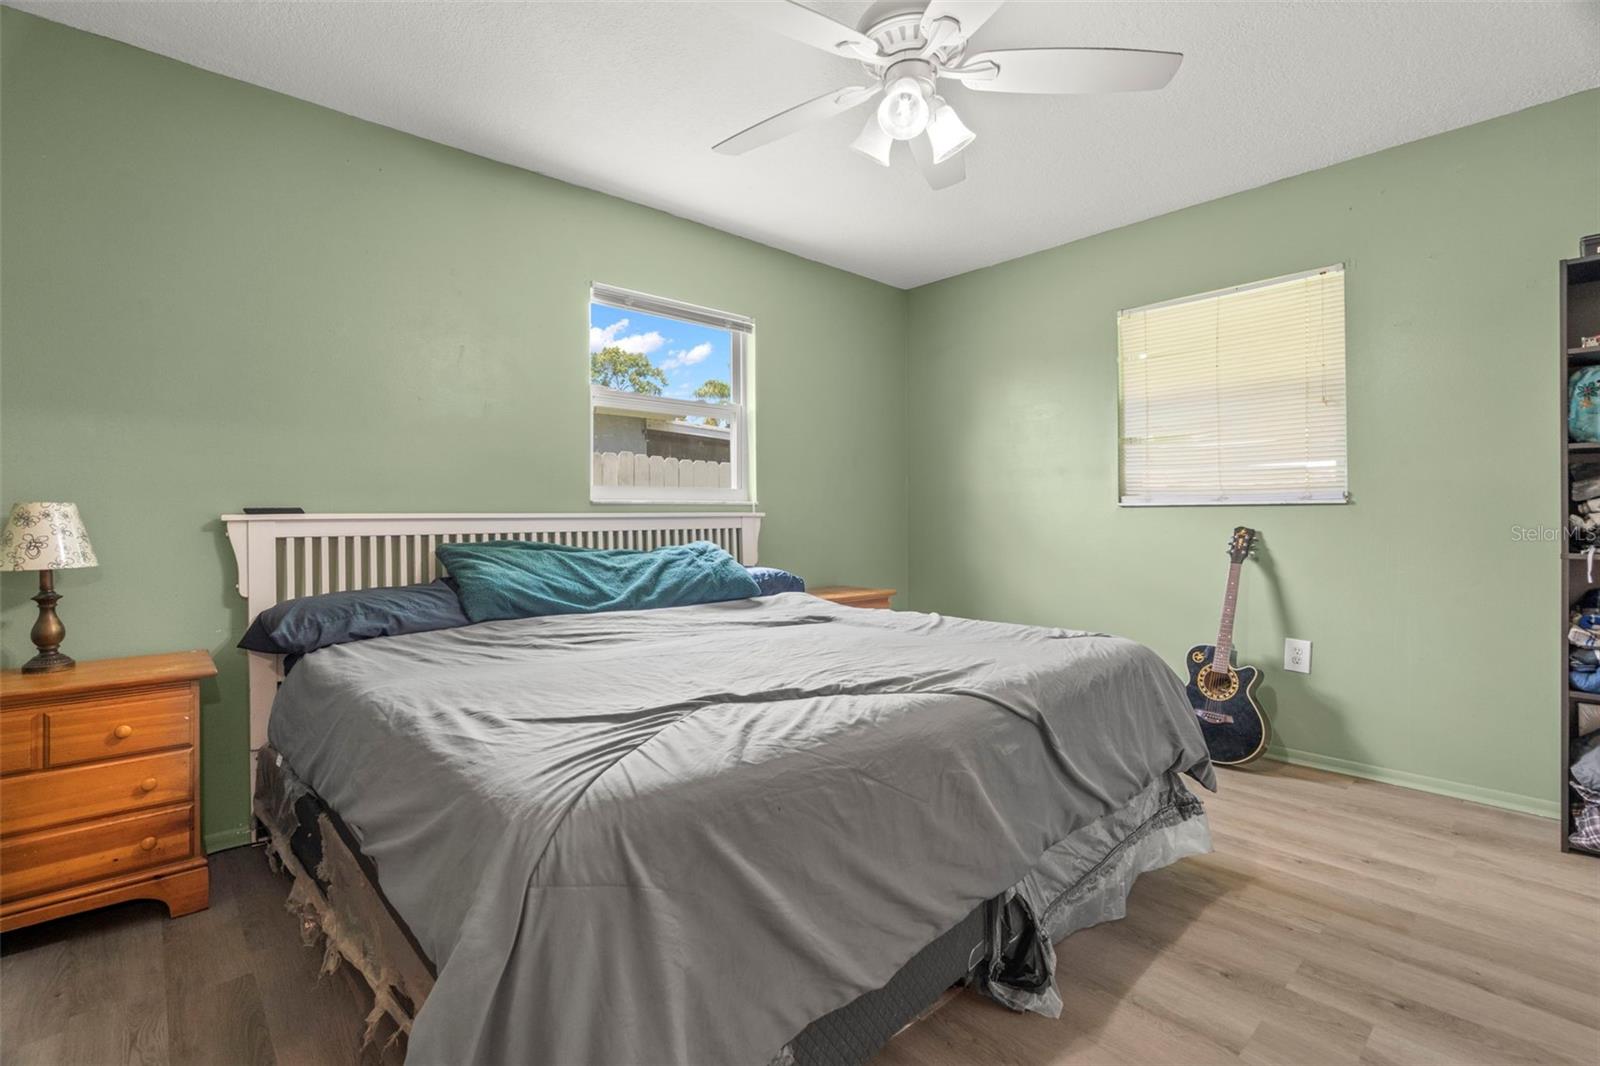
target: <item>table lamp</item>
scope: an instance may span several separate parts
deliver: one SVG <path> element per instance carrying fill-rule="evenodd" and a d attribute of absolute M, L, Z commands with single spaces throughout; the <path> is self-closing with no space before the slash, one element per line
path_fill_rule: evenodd
<path fill-rule="evenodd" d="M 61 597 L 54 591 L 53 572 L 58 569 L 95 567 L 97 561 L 75 504 L 59 502 L 25 502 L 15 504 L 0 535 L 0 568 L 16 571 L 39 571 L 39 593 L 32 598 L 39 608 L 39 615 L 29 634 L 39 653 L 20 668 L 25 673 L 49 672 L 71 668 L 75 661 L 58 650 L 66 632 L 54 608 Z"/>

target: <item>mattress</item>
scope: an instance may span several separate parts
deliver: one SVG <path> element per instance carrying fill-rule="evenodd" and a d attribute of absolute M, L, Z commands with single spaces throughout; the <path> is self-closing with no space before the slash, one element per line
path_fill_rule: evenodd
<path fill-rule="evenodd" d="M 1054 1011 L 1050 917 L 1116 912 L 1136 872 L 1203 846 L 1204 817 L 1177 777 L 1184 771 L 1209 786 L 1212 771 L 1180 681 L 1148 648 L 1106 635 L 850 608 L 794 595 L 663 610 L 515 620 L 341 645 L 307 655 L 280 688 L 268 728 L 272 745 L 348 827 L 354 843 L 378 872 L 390 907 L 436 974 L 406 978 L 425 987 L 409 1045 L 415 1062 L 763 1062 L 794 1049 L 807 1026 L 892 983 L 909 962 L 987 902 L 1020 951 L 989 952 L 979 981 L 1015 1008 Z"/>

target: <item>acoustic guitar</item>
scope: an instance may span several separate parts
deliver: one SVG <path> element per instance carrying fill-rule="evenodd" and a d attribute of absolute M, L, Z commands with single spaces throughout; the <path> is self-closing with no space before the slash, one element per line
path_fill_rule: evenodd
<path fill-rule="evenodd" d="M 1194 646 L 1186 657 L 1189 676 L 1187 691 L 1213 762 L 1223 765 L 1240 765 L 1252 761 L 1265 750 L 1270 728 L 1253 694 L 1261 675 L 1256 667 L 1237 664 L 1231 642 L 1241 567 L 1253 549 L 1258 533 L 1246 527 L 1236 527 L 1228 544 L 1230 564 L 1218 635 L 1215 644 Z"/>

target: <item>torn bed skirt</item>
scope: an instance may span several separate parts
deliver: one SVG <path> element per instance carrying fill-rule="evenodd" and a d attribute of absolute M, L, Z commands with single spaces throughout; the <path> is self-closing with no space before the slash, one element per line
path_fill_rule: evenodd
<path fill-rule="evenodd" d="M 1123 808 L 1077 830 L 1050 848 L 1022 881 L 986 904 L 904 966 L 884 988 L 867 994 L 816 1020 L 776 1053 L 767 1066 L 846 1066 L 867 1061 L 896 1032 L 931 1007 L 945 987 L 966 982 L 1012 1009 L 1057 1017 L 1064 1008 L 1056 986 L 1057 943 L 1075 931 L 1124 916 L 1127 898 L 1138 875 L 1211 850 L 1207 821 L 1200 803 L 1172 773 Z M 344 959 L 360 973 L 375 995 L 365 1034 L 371 1041 L 385 1015 L 392 1020 L 398 1037 L 407 1032 L 433 985 L 434 969 L 376 884 L 371 865 L 358 851 L 348 831 L 270 747 L 260 752 L 254 810 L 268 837 L 268 857 L 293 877 L 287 905 L 300 917 L 307 942 L 322 937 L 327 972 Z"/>

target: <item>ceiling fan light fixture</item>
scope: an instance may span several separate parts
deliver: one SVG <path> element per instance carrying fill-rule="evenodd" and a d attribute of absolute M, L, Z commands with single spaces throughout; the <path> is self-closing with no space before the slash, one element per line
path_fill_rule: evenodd
<path fill-rule="evenodd" d="M 887 84 L 884 97 L 877 110 L 878 123 L 887 135 L 896 140 L 912 140 L 927 128 L 930 116 L 927 90 L 922 82 L 912 77 L 901 77 Z"/>
<path fill-rule="evenodd" d="M 888 167 L 891 163 L 891 151 L 894 139 L 883 129 L 876 115 L 871 115 L 857 138 L 851 143 L 850 147 L 882 166 Z"/>
<path fill-rule="evenodd" d="M 834 91 L 781 111 L 712 146 L 715 152 L 737 156 L 864 105 L 882 93 L 868 126 L 850 146 L 883 166 L 891 165 L 893 140 L 905 141 L 915 164 L 930 188 L 941 191 L 965 179 L 964 151 L 976 137 L 938 92 L 939 79 L 950 79 L 974 92 L 1035 95 L 1067 95 L 1158 90 L 1168 85 L 1182 62 L 1182 53 L 1136 49 L 1068 46 L 973 49 L 971 40 L 1005 0 L 879 0 L 863 17 L 857 29 L 807 7 L 808 0 L 769 0 L 724 5 L 777 33 L 836 56 L 851 55 L 861 60 L 871 82 Z"/>
<path fill-rule="evenodd" d="M 935 98 L 934 108 L 926 129 L 935 165 L 942 163 L 960 152 L 975 140 L 976 134 L 965 125 L 953 108 L 941 98 Z"/>

